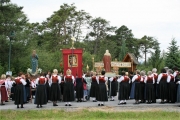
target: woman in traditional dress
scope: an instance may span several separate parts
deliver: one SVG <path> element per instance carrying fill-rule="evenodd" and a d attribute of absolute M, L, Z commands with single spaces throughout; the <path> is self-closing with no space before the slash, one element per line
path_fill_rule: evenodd
<path fill-rule="evenodd" d="M 7 91 L 8 86 L 6 80 L 6 75 L 4 74 L 1 75 L 0 83 L 0 87 L 1 101 L 1 105 L 5 105 L 3 102 L 8 100 L 8 96 Z"/>
<path fill-rule="evenodd" d="M 44 73 L 41 73 L 39 78 L 36 79 L 37 88 L 36 89 L 35 101 L 34 104 L 37 104 L 37 108 L 42 107 L 42 105 L 47 104 L 47 99 L 46 90 L 46 86 L 45 86 L 47 79 L 44 75 Z"/>
<path fill-rule="evenodd" d="M 158 74 L 157 73 L 157 69 L 155 68 L 152 69 L 152 74 L 154 78 L 155 83 L 154 84 L 154 89 L 155 97 L 153 101 L 151 102 L 156 103 L 156 99 L 160 98 L 159 97 L 159 84 L 157 84 Z"/>
<path fill-rule="evenodd" d="M 77 101 L 78 102 L 82 102 L 83 94 L 83 78 L 76 78 L 75 81 L 76 86 L 75 84 L 76 95 Z"/>
<path fill-rule="evenodd" d="M 15 97 L 15 106 L 16 104 L 18 109 L 19 108 L 19 104 L 21 104 L 21 108 L 23 108 L 23 105 L 25 101 L 26 103 L 25 98 L 26 98 L 25 94 L 26 90 L 25 92 L 25 87 L 24 86 L 26 85 L 25 76 L 21 71 L 16 79 L 15 77 L 16 88 L 15 89 L 15 95 L 14 93 Z"/>
<path fill-rule="evenodd" d="M 176 92 L 177 94 L 176 89 L 175 77 L 173 76 L 173 72 L 170 68 L 168 71 L 168 76 L 167 80 L 168 86 L 167 85 L 168 89 L 168 97 L 167 101 L 170 103 L 175 103 L 176 101 Z"/>
<path fill-rule="evenodd" d="M 138 70 L 136 70 L 136 75 L 133 76 L 132 81 L 132 85 L 131 94 L 130 98 L 134 98 L 135 99 L 135 103 L 133 104 L 139 104 L 140 96 L 141 93 L 140 88 L 140 79 L 141 81 L 140 71 Z"/>
<path fill-rule="evenodd" d="M 75 79 L 73 75 L 72 76 L 71 71 L 69 68 L 66 72 L 66 75 L 64 77 L 64 86 L 63 101 L 65 102 L 65 106 L 72 106 L 71 103 L 73 100 L 74 102 L 74 83 Z"/>
<path fill-rule="evenodd" d="M 97 79 L 96 72 L 93 72 L 93 76 L 90 78 L 92 79 L 90 91 L 90 97 L 92 97 L 93 102 L 98 102 L 96 100 L 97 96 L 97 92 L 98 86 Z"/>
<path fill-rule="evenodd" d="M 46 76 L 47 80 L 45 85 L 46 87 L 46 91 L 47 99 L 47 103 L 50 99 L 50 84 L 51 72 L 49 71 Z"/>
<path fill-rule="evenodd" d="M 99 105 L 104 106 L 104 102 L 107 101 L 108 101 L 107 92 L 106 83 L 108 80 L 107 76 L 106 78 L 105 75 L 105 71 L 102 71 L 100 76 L 97 77 L 98 89 L 98 93 L 97 100 L 99 101 L 98 106 L 101 106 Z"/>
<path fill-rule="evenodd" d="M 126 104 L 126 100 L 130 99 L 129 98 L 129 89 L 130 91 L 129 86 L 130 88 L 129 84 L 131 80 L 130 79 L 128 75 L 128 72 L 124 72 L 123 70 L 122 75 L 118 80 L 117 80 L 120 85 L 118 86 L 120 86 L 119 89 L 118 94 L 119 92 L 118 98 L 120 102 L 119 101 L 118 105 Z"/>
<path fill-rule="evenodd" d="M 154 76 L 153 76 L 151 71 L 148 71 L 148 73 L 146 77 L 144 82 L 146 83 L 146 99 L 148 104 L 151 104 L 153 102 L 155 95 L 154 89 L 154 85 L 153 84 L 155 83 Z"/>
<path fill-rule="evenodd" d="M 30 83 L 31 85 L 30 79 L 30 75 L 28 74 L 25 75 L 26 79 L 25 78 L 26 82 L 25 88 L 26 92 L 26 96 L 27 102 L 28 103 L 31 97 L 30 94 L 31 93 L 30 90 Z"/>
<path fill-rule="evenodd" d="M 161 102 L 161 104 L 165 103 L 165 101 L 167 98 L 167 78 L 168 76 L 166 72 L 168 72 L 164 69 L 162 69 L 160 74 L 158 76 L 157 84 L 159 84 L 159 88 L 160 96 L 159 96 L 161 100 L 160 104 Z"/>
<path fill-rule="evenodd" d="M 109 92 L 111 99 L 110 101 L 114 101 L 114 99 L 117 94 L 117 76 L 113 77 L 112 77 L 108 80 L 110 80 L 110 84 L 109 91 L 111 92 Z"/>
<path fill-rule="evenodd" d="M 140 96 L 140 103 L 145 103 L 145 84 L 146 72 L 145 71 L 141 71 L 140 74 L 141 78 L 140 83 L 140 93 L 141 91 Z"/>
<path fill-rule="evenodd" d="M 60 88 L 59 84 L 61 83 L 61 78 L 58 74 L 58 70 L 56 69 L 53 70 L 53 75 L 51 76 L 50 81 L 51 88 L 49 89 L 51 89 L 50 92 L 50 99 L 53 103 L 53 106 L 58 106 L 57 103 L 58 100 L 60 100 L 61 92 L 60 93 Z"/>

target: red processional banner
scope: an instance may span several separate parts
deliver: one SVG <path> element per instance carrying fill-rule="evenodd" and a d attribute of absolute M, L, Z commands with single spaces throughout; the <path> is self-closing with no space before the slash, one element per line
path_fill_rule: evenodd
<path fill-rule="evenodd" d="M 67 68 L 68 70 L 69 68 L 72 72 L 72 75 L 75 77 L 82 78 L 83 71 L 82 70 L 83 66 L 82 57 L 83 49 L 63 49 L 62 52 L 63 56 L 64 70 L 64 75 L 66 75 Z"/>

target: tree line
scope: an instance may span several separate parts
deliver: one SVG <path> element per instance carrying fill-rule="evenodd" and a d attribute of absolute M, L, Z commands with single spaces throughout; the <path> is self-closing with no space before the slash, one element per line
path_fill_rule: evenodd
<path fill-rule="evenodd" d="M 59 69 L 61 72 L 63 69 L 62 63 L 63 65 L 61 50 L 62 49 L 71 47 L 72 37 L 75 37 L 76 40 L 74 46 L 76 48 L 83 48 L 83 62 L 84 66 L 83 69 L 86 70 L 87 63 L 91 71 L 93 67 L 92 62 L 92 57 L 94 57 L 94 61 L 101 61 L 106 49 L 110 51 L 113 60 L 118 58 L 118 61 L 122 61 L 124 57 L 127 53 L 132 53 L 136 56 L 137 60 L 144 59 L 144 62 L 139 64 L 137 68 L 146 70 L 149 69 L 156 68 L 159 70 L 165 66 L 170 67 L 170 68 L 175 66 L 180 67 L 179 49 L 177 45 L 177 41 L 173 38 L 170 42 L 167 52 L 161 51 L 159 46 L 160 44 L 157 39 L 151 36 L 145 35 L 140 38 L 135 38 L 131 29 L 124 25 L 119 27 L 115 26 L 111 26 L 109 21 L 100 17 L 95 18 L 88 13 L 83 10 L 77 10 L 75 4 L 66 4 L 60 5 L 60 9 L 56 11 L 44 21 L 40 23 L 30 23 L 27 17 L 23 11 L 22 12 L 23 7 L 13 3 L 9 0 L 2 0 L 0 3 L 0 74 L 4 73 L 8 70 L 9 48 L 11 43 L 12 48 L 11 51 L 11 66 L 10 70 L 15 74 L 21 71 L 26 72 L 27 68 L 31 68 L 30 57 L 31 54 L 34 49 L 37 51 L 39 58 L 39 67 L 44 71 L 49 71 L 55 68 Z"/>

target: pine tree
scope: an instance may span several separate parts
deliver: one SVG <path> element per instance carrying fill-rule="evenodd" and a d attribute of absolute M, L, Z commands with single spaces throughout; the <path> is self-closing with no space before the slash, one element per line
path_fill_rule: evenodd
<path fill-rule="evenodd" d="M 165 64 L 167 67 L 172 68 L 176 66 L 176 67 L 180 68 L 180 60 L 179 56 L 180 58 L 179 51 L 178 47 L 180 46 L 177 46 L 177 41 L 173 38 L 171 42 L 169 47 L 168 48 L 168 52 L 166 53 L 166 57 Z"/>

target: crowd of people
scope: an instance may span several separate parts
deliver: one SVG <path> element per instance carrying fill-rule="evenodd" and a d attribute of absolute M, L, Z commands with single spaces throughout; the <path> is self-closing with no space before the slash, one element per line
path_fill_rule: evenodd
<path fill-rule="evenodd" d="M 177 68 L 169 69 L 166 66 L 158 75 L 156 67 L 146 73 L 145 71 L 136 70 L 135 73 L 122 71 L 121 75 L 110 77 L 105 76 L 105 71 L 101 71 L 101 75 L 97 75 L 96 72 L 88 72 L 83 74 L 81 79 L 73 76 L 70 69 L 67 70 L 65 76 L 61 73 L 59 74 L 57 69 L 54 69 L 52 75 L 51 72 L 45 73 L 42 72 L 41 74 L 33 76 L 29 74 L 25 74 L 21 72 L 18 75 L 18 77 L 12 77 L 8 75 L 2 74 L 0 81 L 0 93 L 1 105 L 3 105 L 11 99 L 13 100 L 15 105 L 17 105 L 17 108 L 23 108 L 25 103 L 31 102 L 34 97 L 34 102 L 37 106 L 35 107 L 40 108 L 48 102 L 52 100 L 53 106 L 58 106 L 57 101 L 61 101 L 65 103 L 65 106 L 72 106 L 71 102 L 76 100 L 78 102 L 87 101 L 91 99 L 92 102 L 97 102 L 97 106 L 104 106 L 106 102 L 110 99 L 110 101 L 115 101 L 115 96 L 119 95 L 118 96 L 119 102 L 116 104 L 121 105 L 126 104 L 127 100 L 132 99 L 136 100 L 134 104 L 146 103 L 149 104 L 156 103 L 156 99 L 161 99 L 161 104 L 167 103 L 171 103 L 180 102 L 180 81 L 178 77 L 180 73 Z"/>

